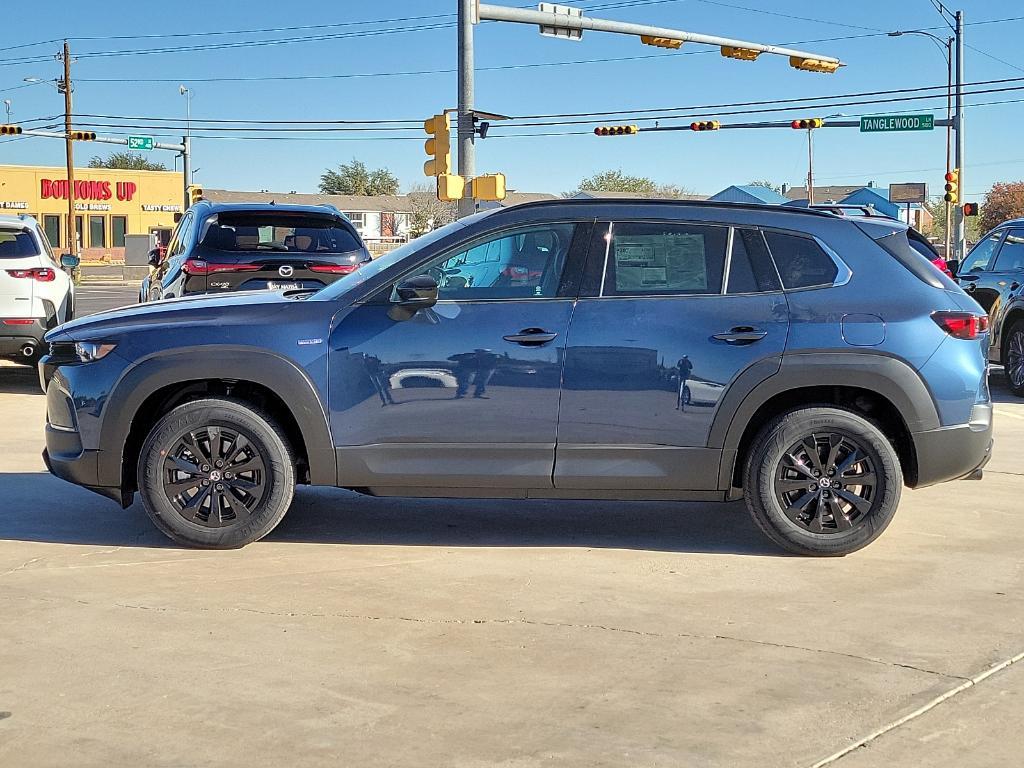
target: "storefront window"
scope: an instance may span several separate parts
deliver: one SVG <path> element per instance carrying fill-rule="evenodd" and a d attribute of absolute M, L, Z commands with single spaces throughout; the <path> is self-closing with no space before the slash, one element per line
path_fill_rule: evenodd
<path fill-rule="evenodd" d="M 125 246 L 125 237 L 127 226 L 127 218 L 124 216 L 111 216 L 112 242 L 112 246 L 116 248 L 120 248 Z"/>
<path fill-rule="evenodd" d="M 91 248 L 106 248 L 106 238 L 105 217 L 101 216 L 90 216 L 89 221 L 90 233 L 89 240 Z"/>
<path fill-rule="evenodd" d="M 52 247 L 57 248 L 61 248 L 60 229 L 60 217 L 57 215 L 44 215 L 43 219 L 44 231 Z"/>

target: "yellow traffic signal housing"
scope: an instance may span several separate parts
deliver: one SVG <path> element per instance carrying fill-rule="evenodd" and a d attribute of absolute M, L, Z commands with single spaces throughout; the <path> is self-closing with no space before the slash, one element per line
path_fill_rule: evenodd
<path fill-rule="evenodd" d="M 691 130 L 698 131 L 719 130 L 721 126 L 720 121 L 698 121 L 690 124 Z"/>
<path fill-rule="evenodd" d="M 441 113 L 434 116 L 424 122 L 424 130 L 433 137 L 425 141 L 425 152 L 433 158 L 424 163 L 424 172 L 426 176 L 438 176 L 451 174 L 451 161 L 450 138 L 451 121 L 448 113 Z"/>
<path fill-rule="evenodd" d="M 71 131 L 71 139 L 75 141 L 92 141 L 96 139 L 96 133 L 87 131 Z"/>
<path fill-rule="evenodd" d="M 473 198 L 478 201 L 498 201 L 506 199 L 506 178 L 504 174 L 499 173 L 475 177 L 472 183 L 472 190 Z"/>
<path fill-rule="evenodd" d="M 204 191 L 202 187 L 197 185 L 193 185 L 188 188 L 190 205 L 194 205 L 201 200 L 204 199 Z"/>
<path fill-rule="evenodd" d="M 959 199 L 960 172 L 960 168 L 955 168 L 945 174 L 946 183 L 944 188 L 945 190 L 944 201 L 951 203 L 957 203 Z"/>
<path fill-rule="evenodd" d="M 449 202 L 461 200 L 465 193 L 465 179 L 459 175 L 447 173 L 437 175 L 437 198 L 442 201 Z"/>
<path fill-rule="evenodd" d="M 756 50 L 727 46 L 721 46 L 721 56 L 747 61 L 754 61 L 760 56 L 761 52 Z"/>
<path fill-rule="evenodd" d="M 839 62 L 832 62 L 795 56 L 791 56 L 789 61 L 791 66 L 799 70 L 822 73 L 835 73 L 842 64 Z"/>
<path fill-rule="evenodd" d="M 825 123 L 822 118 L 809 118 L 807 119 L 793 120 L 790 126 L 794 129 L 815 129 L 823 127 Z"/>
<path fill-rule="evenodd" d="M 679 49 L 684 42 L 681 40 L 663 37 L 645 35 L 641 35 L 641 40 L 643 44 L 659 47 L 674 49 Z"/>
<path fill-rule="evenodd" d="M 19 135 L 24 131 L 20 126 L 8 124 L 0 125 L 0 136 Z"/>
<path fill-rule="evenodd" d="M 635 135 L 640 131 L 638 125 L 619 125 L 617 126 L 600 126 L 594 129 L 595 135 L 602 136 Z"/>

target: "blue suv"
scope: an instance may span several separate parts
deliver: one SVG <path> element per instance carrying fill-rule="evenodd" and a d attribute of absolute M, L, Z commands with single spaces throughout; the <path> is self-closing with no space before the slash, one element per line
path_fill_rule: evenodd
<path fill-rule="evenodd" d="M 56 475 L 128 505 L 138 491 L 154 524 L 180 544 L 211 548 L 239 547 L 267 535 L 285 515 L 297 484 L 337 486 L 379 496 L 728 501 L 744 498 L 758 526 L 790 552 L 838 556 L 865 546 L 882 532 L 895 513 L 902 489 L 979 476 L 992 446 L 992 409 L 986 374 L 987 316 L 976 303 L 911 247 L 900 222 L 781 207 L 665 201 L 564 201 L 484 211 L 428 234 L 319 290 L 268 291 L 179 299 L 99 314 L 63 325 L 47 335 L 51 353 L 39 363 L 47 398 L 46 463 Z"/>

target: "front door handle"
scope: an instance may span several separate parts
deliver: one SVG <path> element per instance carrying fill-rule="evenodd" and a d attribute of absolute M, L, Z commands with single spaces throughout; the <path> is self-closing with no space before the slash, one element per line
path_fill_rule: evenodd
<path fill-rule="evenodd" d="M 977 285 L 973 282 L 969 282 L 967 285 L 963 286 L 963 290 L 968 293 L 973 293 L 976 289 Z"/>
<path fill-rule="evenodd" d="M 511 343 L 515 343 L 526 346 L 538 346 L 549 342 L 555 339 L 558 334 L 539 328 L 525 328 L 518 333 L 503 336 L 504 340 Z"/>
<path fill-rule="evenodd" d="M 750 344 L 762 339 L 767 335 L 767 331 L 747 326 L 737 326 L 727 332 L 714 334 L 713 338 L 730 344 L 739 345 Z"/>

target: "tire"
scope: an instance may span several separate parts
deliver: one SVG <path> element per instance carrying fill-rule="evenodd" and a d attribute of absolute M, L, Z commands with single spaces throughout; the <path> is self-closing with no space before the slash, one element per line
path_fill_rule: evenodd
<path fill-rule="evenodd" d="M 206 398 L 179 405 L 159 420 L 145 440 L 138 461 L 138 484 L 145 508 L 155 525 L 172 540 L 185 546 L 210 549 L 235 549 L 265 537 L 281 520 L 290 506 L 295 486 L 294 458 L 284 433 L 270 417 L 245 402 L 224 398 Z"/>
<path fill-rule="evenodd" d="M 814 556 L 843 556 L 866 546 L 883 532 L 895 514 L 904 482 L 901 467 L 893 446 L 877 426 L 856 413 L 832 407 L 816 406 L 787 412 L 767 424 L 754 441 L 745 466 L 744 496 L 755 523 L 774 543 L 795 554 Z M 813 444 L 817 459 L 810 453 Z M 863 483 L 847 482 L 859 478 Z"/>
<path fill-rule="evenodd" d="M 1004 373 L 1007 385 L 1011 392 L 1018 397 L 1024 397 L 1024 320 L 1018 320 L 1010 328 L 1005 340 L 1001 358 L 1004 365 Z"/>

